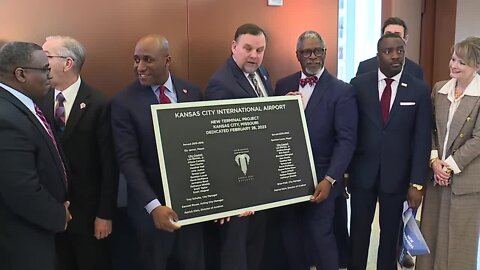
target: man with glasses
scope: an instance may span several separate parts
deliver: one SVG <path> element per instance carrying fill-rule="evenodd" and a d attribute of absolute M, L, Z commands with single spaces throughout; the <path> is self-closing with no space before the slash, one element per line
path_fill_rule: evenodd
<path fill-rule="evenodd" d="M 68 209 L 67 193 L 68 182 L 64 164 L 52 130 L 45 117 L 33 100 L 44 96 L 50 88 L 50 69 L 47 57 L 40 46 L 32 43 L 18 42 L 10 42 L 0 48 L 0 225 L 0 270 L 20 270 L 55 269 L 55 234 L 64 231 L 71 216 Z"/>
<path fill-rule="evenodd" d="M 67 36 L 49 36 L 43 45 L 43 49 L 47 55 L 51 70 L 52 77 L 51 82 L 52 90 L 38 103 L 54 129 L 64 150 L 69 166 L 69 196 L 71 203 L 71 211 L 74 218 L 66 232 L 57 236 L 57 251 L 61 270 L 67 269 L 92 270 L 100 269 L 105 270 L 111 269 L 107 238 L 112 232 L 112 218 L 115 207 L 118 176 L 114 158 L 109 115 L 109 102 L 106 96 L 92 88 L 81 79 L 80 74 L 85 58 L 85 49 L 77 40 Z"/>
<path fill-rule="evenodd" d="M 316 171 L 319 182 L 311 198 L 311 202 L 293 205 L 285 208 L 283 226 L 283 233 L 290 269 L 309 269 L 310 265 L 315 265 L 316 269 L 329 270 L 339 270 L 336 242 L 333 232 L 334 206 L 335 199 L 341 195 L 343 190 L 343 175 L 355 150 L 357 121 L 357 110 L 355 96 L 351 86 L 337 79 L 329 73 L 324 66 L 327 51 L 325 42 L 319 33 L 312 31 L 306 31 L 300 35 L 297 42 L 296 55 L 302 70 L 277 81 L 275 89 L 275 95 L 300 94 L 302 97 L 313 156 L 315 161 Z"/>

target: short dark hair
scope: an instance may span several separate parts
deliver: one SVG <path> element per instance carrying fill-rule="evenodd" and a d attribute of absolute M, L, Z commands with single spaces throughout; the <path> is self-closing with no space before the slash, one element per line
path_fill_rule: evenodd
<path fill-rule="evenodd" d="M 388 33 L 386 34 L 381 36 L 378 41 L 377 44 L 377 52 L 379 52 L 380 48 L 380 44 L 384 39 L 389 38 L 397 38 L 403 41 L 402 42 L 405 46 L 405 42 L 403 38 L 401 37 L 396 33 Z"/>
<path fill-rule="evenodd" d="M 401 38 L 404 38 L 408 33 L 408 29 L 406 24 L 405 21 L 398 17 L 391 17 L 384 21 L 382 28 L 382 35 L 384 34 L 385 30 L 386 27 L 390 25 L 399 25 L 403 27 L 404 29 L 404 37 Z"/>
<path fill-rule="evenodd" d="M 9 42 L 4 45 L 0 48 L 0 72 L 6 73 L 10 73 L 14 71 L 18 67 L 26 66 L 32 62 L 32 55 L 34 51 L 42 50 L 42 47 L 34 43 L 22 42 L 15 41 L 13 42 Z"/>
<path fill-rule="evenodd" d="M 246 24 L 244 24 L 237 28 L 234 38 L 235 41 L 238 41 L 239 36 L 246 34 L 250 34 L 256 36 L 262 34 L 264 35 L 266 40 L 267 40 L 267 35 L 265 31 L 257 25 L 256 24 L 248 23 Z"/>

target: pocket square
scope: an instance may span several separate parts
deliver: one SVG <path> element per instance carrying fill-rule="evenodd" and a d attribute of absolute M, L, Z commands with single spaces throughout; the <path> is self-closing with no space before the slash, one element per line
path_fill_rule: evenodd
<path fill-rule="evenodd" d="M 400 102 L 400 106 L 413 106 L 417 103 L 414 102 Z"/>

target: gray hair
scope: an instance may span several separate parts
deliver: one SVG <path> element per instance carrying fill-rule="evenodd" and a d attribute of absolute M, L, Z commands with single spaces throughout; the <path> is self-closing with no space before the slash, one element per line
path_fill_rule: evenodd
<path fill-rule="evenodd" d="M 69 57 L 74 60 L 74 70 L 79 74 L 81 70 L 85 61 L 85 49 L 82 44 L 75 39 L 71 37 L 67 36 L 62 36 L 56 35 L 58 36 L 48 36 L 45 40 L 57 40 L 57 39 L 62 41 L 62 46 L 57 53 L 61 56 Z"/>
<path fill-rule="evenodd" d="M 16 41 L 5 43 L 0 49 L 0 72 L 5 73 L 10 73 L 14 72 L 16 68 L 28 66 L 32 61 L 33 56 L 33 52 L 40 50 L 41 52 L 42 47 L 34 43 L 22 42 Z"/>
<path fill-rule="evenodd" d="M 312 30 L 308 30 L 308 31 L 303 32 L 299 37 L 297 41 L 296 49 L 298 52 L 301 48 L 305 39 L 311 39 L 311 38 L 319 40 L 322 45 L 323 48 L 326 48 L 326 44 L 324 40 L 321 35 L 317 32 Z"/>

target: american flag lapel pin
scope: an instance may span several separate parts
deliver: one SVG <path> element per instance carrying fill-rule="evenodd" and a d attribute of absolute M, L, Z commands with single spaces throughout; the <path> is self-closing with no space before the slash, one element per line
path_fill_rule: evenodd
<path fill-rule="evenodd" d="M 86 106 L 86 104 L 82 102 L 81 104 L 80 102 L 80 109 L 84 109 Z"/>
<path fill-rule="evenodd" d="M 402 81 L 401 86 L 403 87 L 407 87 L 408 86 L 407 83 L 403 83 Z"/>
<path fill-rule="evenodd" d="M 182 91 L 185 95 L 186 93 L 187 95 L 188 91 L 187 89 L 183 89 Z"/>

